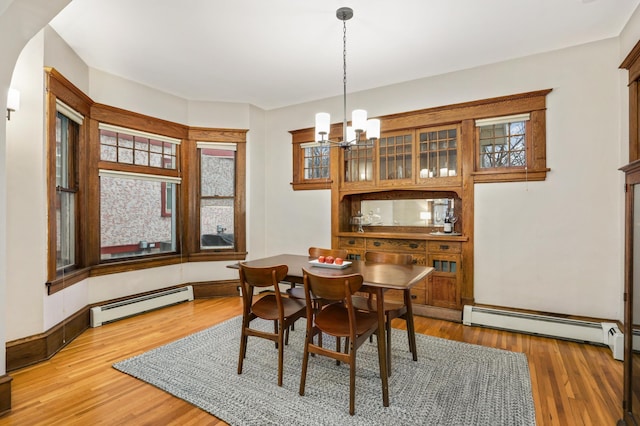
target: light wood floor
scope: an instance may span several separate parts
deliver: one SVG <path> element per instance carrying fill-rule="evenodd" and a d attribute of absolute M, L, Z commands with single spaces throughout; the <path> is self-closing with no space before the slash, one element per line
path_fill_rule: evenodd
<path fill-rule="evenodd" d="M 115 370 L 110 366 L 115 362 L 141 353 L 241 314 L 241 300 L 236 297 L 194 301 L 123 320 L 86 331 L 50 360 L 33 366 L 12 372 L 12 412 L 0 418 L 0 425 L 221 425 L 225 423 L 197 408 L 154 387 Z M 592 425 L 596 426 L 615 425 L 621 411 L 622 379 L 622 363 L 614 360 L 608 348 L 493 330 L 420 317 L 416 317 L 417 332 L 449 339 L 525 353 L 528 358 L 538 425 Z"/>

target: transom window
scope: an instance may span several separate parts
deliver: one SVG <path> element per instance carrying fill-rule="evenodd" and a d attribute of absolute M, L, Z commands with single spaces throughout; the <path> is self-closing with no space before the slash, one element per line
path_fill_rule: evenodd
<path fill-rule="evenodd" d="M 176 169 L 177 165 L 177 146 L 180 141 L 175 139 L 124 128 L 103 124 L 99 124 L 101 149 L 100 154 L 101 160 L 125 164 L 131 164 L 150 167 Z"/>

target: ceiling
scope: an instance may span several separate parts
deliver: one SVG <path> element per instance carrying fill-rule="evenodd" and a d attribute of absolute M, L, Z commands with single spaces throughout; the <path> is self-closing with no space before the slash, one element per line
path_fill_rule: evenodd
<path fill-rule="evenodd" d="M 347 22 L 347 90 L 353 92 L 445 73 L 618 36 L 638 5 L 640 0 L 358 0 L 74 0 L 50 23 L 53 28 L 89 66 L 190 100 L 250 103 L 266 110 L 343 94 L 343 23 L 335 16 L 338 7 L 347 6 L 354 10 L 354 17 Z"/>

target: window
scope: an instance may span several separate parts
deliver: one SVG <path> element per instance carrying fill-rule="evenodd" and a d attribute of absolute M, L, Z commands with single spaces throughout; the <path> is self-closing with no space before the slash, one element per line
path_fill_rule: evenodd
<path fill-rule="evenodd" d="M 329 178 L 330 148 L 328 144 L 323 144 L 315 143 L 309 143 L 301 144 L 303 159 L 304 180 L 309 181 L 321 179 L 325 180 Z"/>
<path fill-rule="evenodd" d="M 292 132 L 293 138 L 293 180 L 292 185 L 294 190 L 331 189 L 331 149 L 329 144 L 320 144 L 316 142 L 312 142 L 315 138 L 313 133 L 314 129 L 304 129 L 306 130 Z"/>
<path fill-rule="evenodd" d="M 193 128 L 105 105 L 95 103 L 54 69 L 46 68 L 45 72 L 46 104 L 48 219 L 47 294 L 53 294 L 88 277 L 167 265 L 188 261 L 243 260 L 246 256 L 246 176 L 246 129 Z M 226 237 L 222 246 L 219 242 L 201 244 L 203 234 Z M 204 226 L 200 232 L 200 219 Z"/>
<path fill-rule="evenodd" d="M 515 116 L 501 117 L 489 119 L 476 120 L 479 148 L 478 156 L 476 165 L 477 169 L 523 168 L 527 166 L 526 155 L 527 128 L 530 117 L 529 113 Z"/>
<path fill-rule="evenodd" d="M 56 109 L 55 130 L 55 213 L 56 276 L 76 268 L 77 260 L 76 255 L 79 251 L 77 246 L 78 224 L 77 220 L 78 174 L 77 154 L 80 130 L 83 121 L 83 117 L 58 100 Z"/>
<path fill-rule="evenodd" d="M 179 185 L 181 180 L 177 166 L 180 140 L 150 133 L 99 123 L 100 158 L 102 167 L 99 172 L 100 236 L 100 261 L 112 261 L 116 259 L 144 257 L 145 256 L 177 252 L 178 235 L 176 202 Z"/>
<path fill-rule="evenodd" d="M 235 249 L 235 216 L 236 194 L 236 144 L 232 144 L 209 142 L 197 142 L 197 148 L 199 153 L 200 171 L 200 249 Z"/>

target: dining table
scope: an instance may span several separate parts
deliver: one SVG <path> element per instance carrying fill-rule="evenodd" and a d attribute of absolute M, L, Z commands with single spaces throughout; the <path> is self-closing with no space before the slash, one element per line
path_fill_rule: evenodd
<path fill-rule="evenodd" d="M 343 265 L 335 265 L 319 264 L 316 259 L 306 255 L 286 254 L 281 254 L 273 256 L 250 260 L 243 263 L 251 267 L 263 267 L 279 265 L 287 265 L 288 271 L 285 281 L 298 285 L 303 284 L 303 267 L 317 275 L 330 276 L 337 276 L 349 274 L 361 274 L 363 278 L 363 285 L 361 289 L 376 296 L 376 309 L 378 316 L 378 334 L 381 346 L 383 361 L 380 373 L 383 391 L 383 403 L 385 407 L 389 406 L 388 379 L 390 372 L 388 365 L 385 330 L 384 295 L 386 290 L 401 290 L 404 296 L 404 300 L 407 310 L 407 332 L 414 348 L 416 348 L 413 314 L 410 290 L 416 284 L 432 273 L 434 268 L 415 264 L 405 265 L 371 262 L 360 260 L 345 260 Z M 230 268 L 239 269 L 239 264 L 231 264 Z"/>

